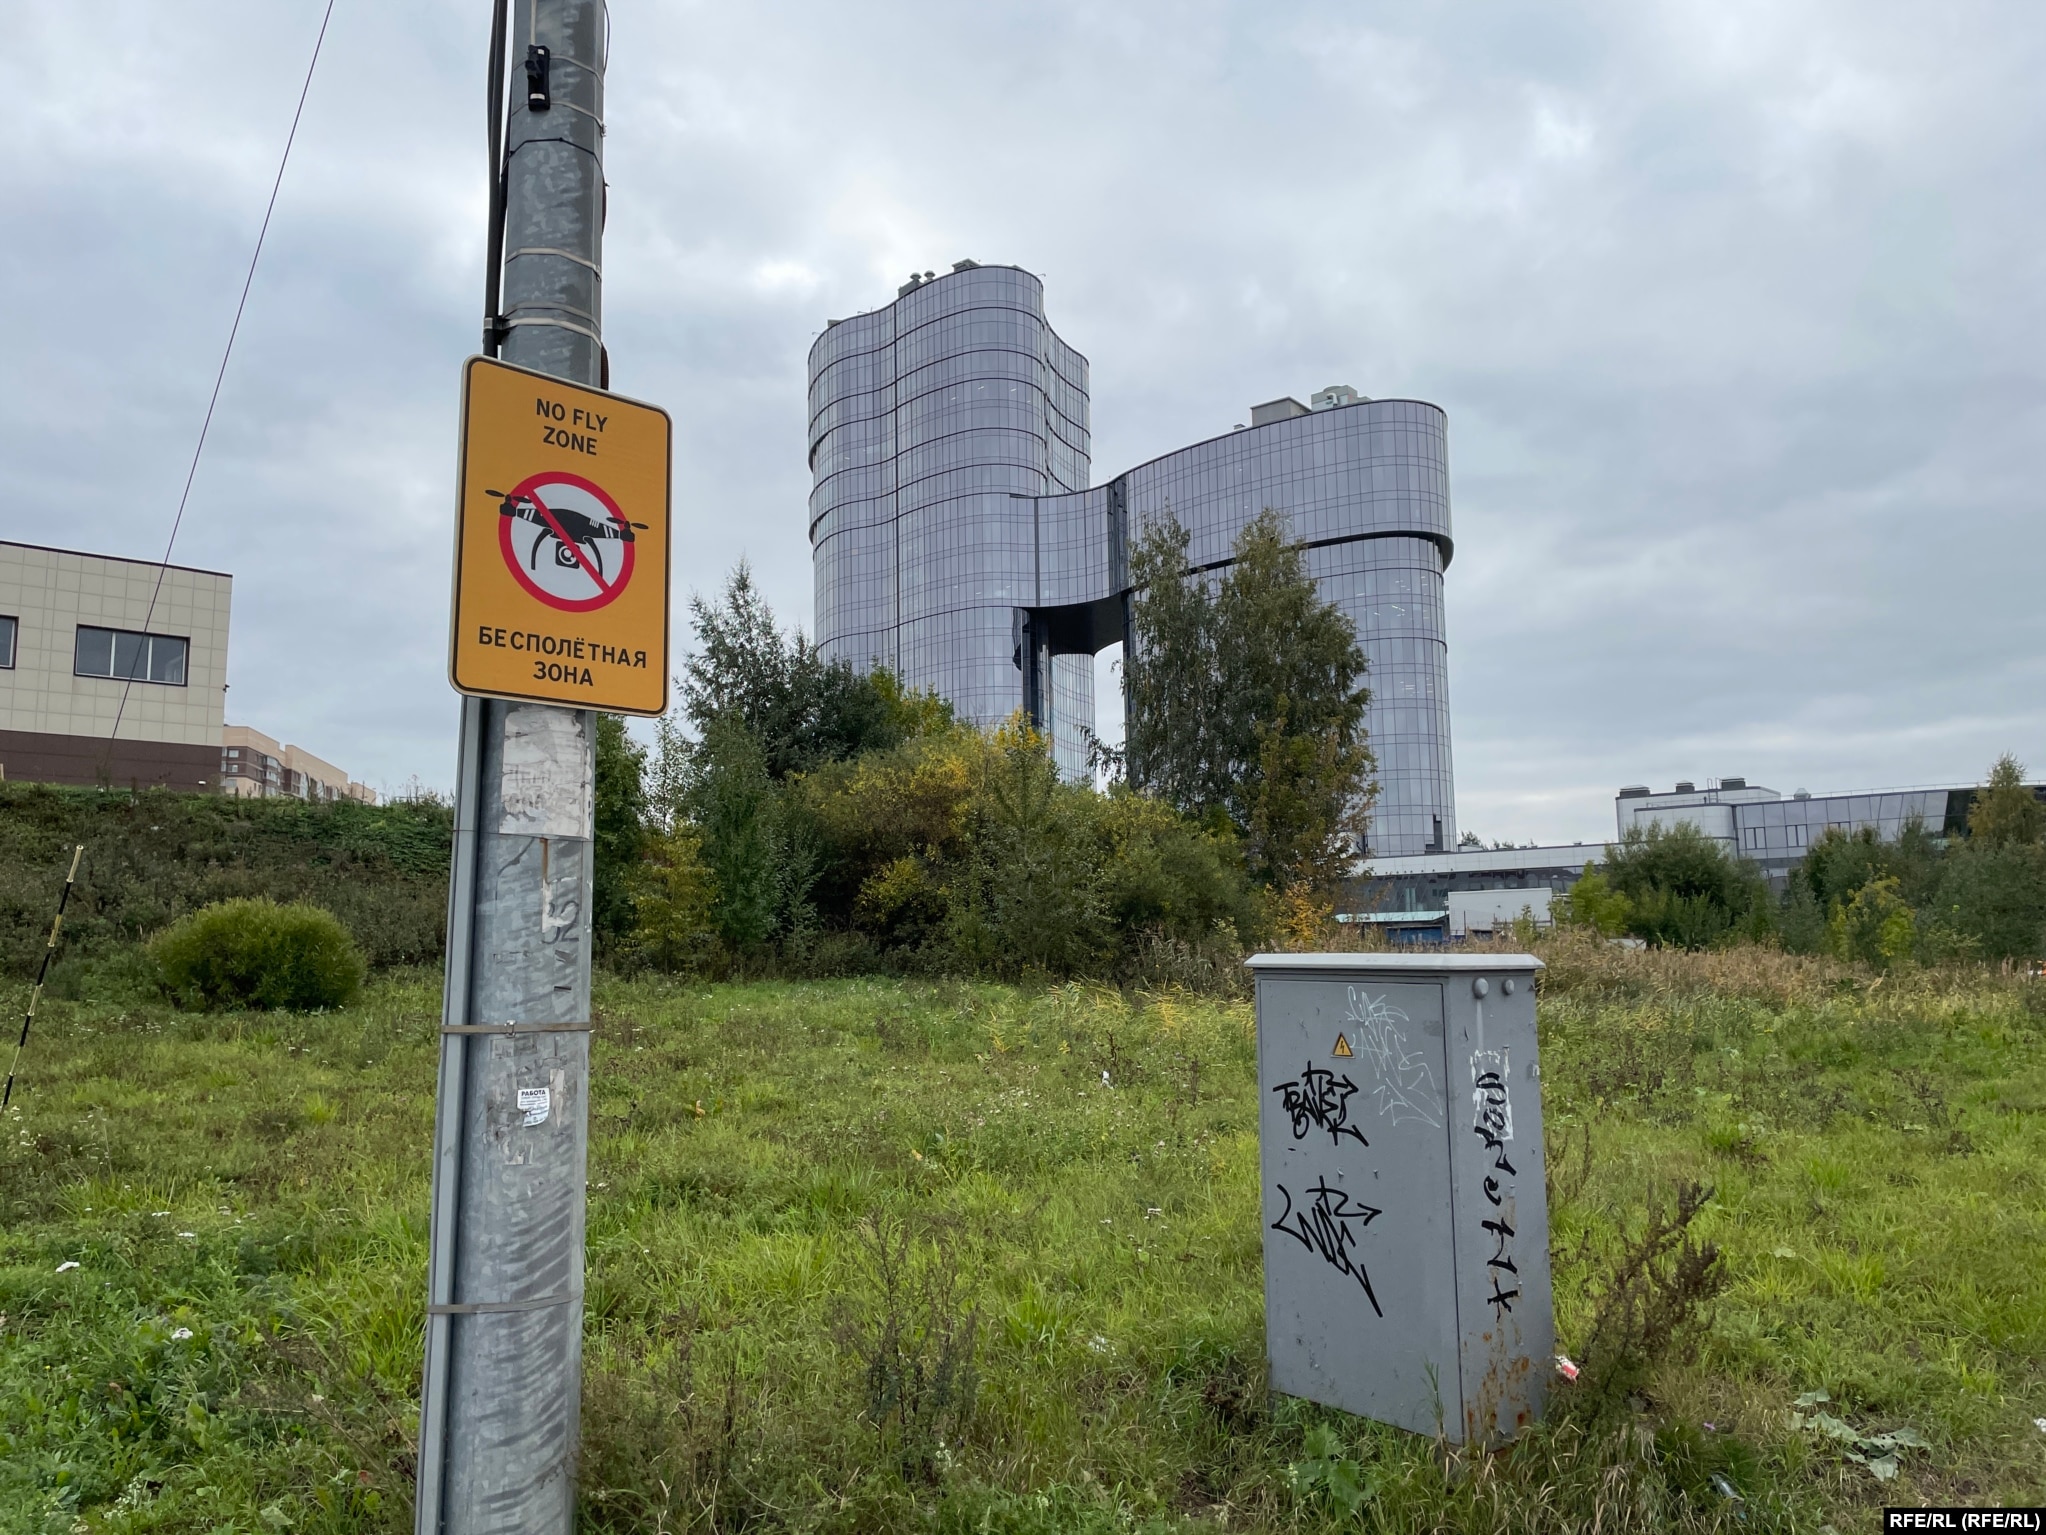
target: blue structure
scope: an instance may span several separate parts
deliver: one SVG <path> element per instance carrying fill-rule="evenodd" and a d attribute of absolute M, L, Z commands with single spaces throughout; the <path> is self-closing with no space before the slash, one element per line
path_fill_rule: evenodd
<path fill-rule="evenodd" d="M 809 355 L 811 507 L 817 638 L 828 658 L 892 668 L 908 685 L 936 690 L 966 719 L 990 726 L 1022 709 L 1048 733 L 1062 771 L 1082 775 L 1094 716 L 1092 655 L 1127 638 L 1129 545 L 1154 518 L 1175 517 L 1190 533 L 1190 561 L 1205 573 L 1225 570 L 1241 527 L 1267 507 L 1284 514 L 1325 597 L 1351 617 L 1370 665 L 1368 727 L 1380 778 L 1366 851 L 1377 856 L 1437 852 L 1456 844 L 1442 583 L 1451 552 L 1445 415 L 1422 401 L 1364 399 L 1342 386 L 1254 408 L 1250 425 L 1158 458 L 1092 486 L 1087 362 L 1046 323 L 1039 279 L 1017 268 L 960 263 L 949 274 L 915 277 L 887 307 L 830 324 Z"/>

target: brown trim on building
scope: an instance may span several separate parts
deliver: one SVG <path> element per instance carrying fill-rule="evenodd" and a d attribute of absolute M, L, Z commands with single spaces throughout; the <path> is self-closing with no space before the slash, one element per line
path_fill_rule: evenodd
<path fill-rule="evenodd" d="M 0 771 L 7 780 L 118 788 L 160 787 L 188 791 L 217 792 L 221 766 L 221 747 L 121 739 L 110 743 L 101 737 L 0 730 Z"/>

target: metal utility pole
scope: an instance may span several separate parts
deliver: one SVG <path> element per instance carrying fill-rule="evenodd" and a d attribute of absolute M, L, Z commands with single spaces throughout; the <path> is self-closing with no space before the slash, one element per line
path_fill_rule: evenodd
<path fill-rule="evenodd" d="M 415 1528 L 419 1535 L 568 1535 L 573 1523 L 579 1423 L 590 1017 L 592 832 L 595 715 L 586 710 L 463 698 L 431 1208 L 428 1309 Z M 602 123 L 607 17 L 603 0 L 494 0 L 490 101 L 492 213 L 484 352 L 580 385 L 606 383 L 601 333 Z M 507 29 L 512 98 L 503 112 Z"/>

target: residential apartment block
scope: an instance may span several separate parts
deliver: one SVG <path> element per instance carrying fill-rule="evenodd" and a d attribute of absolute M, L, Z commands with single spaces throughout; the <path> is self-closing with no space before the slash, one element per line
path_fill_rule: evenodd
<path fill-rule="evenodd" d="M 226 725 L 220 757 L 220 781 L 222 792 L 238 797 L 293 797 L 322 803 L 347 798 L 374 805 L 377 793 L 366 785 L 352 780 L 342 769 L 294 745 L 286 745 L 249 726 Z"/>

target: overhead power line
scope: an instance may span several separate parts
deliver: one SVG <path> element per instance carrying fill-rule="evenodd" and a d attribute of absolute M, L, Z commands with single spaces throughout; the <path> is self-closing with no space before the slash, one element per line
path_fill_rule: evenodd
<path fill-rule="evenodd" d="M 143 624 L 147 631 L 159 600 L 169 561 L 177 540 L 255 276 L 333 10 L 335 0 L 328 0 L 275 176 L 226 343 L 224 347 Z M 126 679 L 101 765 L 103 777 L 110 766 L 113 746 L 135 679 L 132 674 Z"/>

